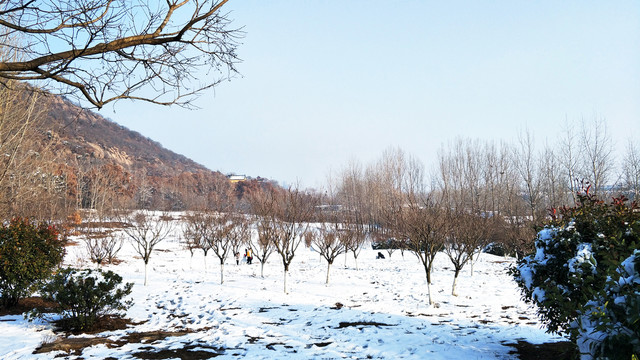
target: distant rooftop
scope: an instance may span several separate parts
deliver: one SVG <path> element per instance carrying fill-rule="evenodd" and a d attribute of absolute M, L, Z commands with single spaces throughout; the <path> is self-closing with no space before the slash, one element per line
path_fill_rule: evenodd
<path fill-rule="evenodd" d="M 247 179 L 248 178 L 244 175 L 229 174 L 227 177 L 231 182 L 237 182 L 246 181 Z"/>

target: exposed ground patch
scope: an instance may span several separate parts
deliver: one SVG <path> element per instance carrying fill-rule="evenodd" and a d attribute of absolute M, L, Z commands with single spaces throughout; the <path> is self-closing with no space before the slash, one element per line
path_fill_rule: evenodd
<path fill-rule="evenodd" d="M 339 329 L 349 327 L 371 326 L 377 326 L 375 327 L 382 326 L 396 326 L 394 325 L 376 322 L 370 322 L 362 321 L 360 322 L 340 322 L 337 328 Z"/>
<path fill-rule="evenodd" d="M 35 354 L 42 353 L 46 353 L 54 351 L 62 351 L 76 355 L 80 355 L 83 349 L 92 346 L 103 344 L 111 348 L 120 347 L 126 344 L 135 343 L 151 343 L 159 340 L 163 340 L 169 337 L 182 336 L 195 331 L 191 330 L 184 330 L 182 331 L 172 331 L 174 332 L 162 331 L 138 332 L 130 333 L 123 337 L 117 340 L 112 340 L 105 337 L 94 337 L 72 338 L 62 337 L 48 343 L 44 343 L 34 351 Z"/>
<path fill-rule="evenodd" d="M 512 354 L 517 354 L 521 360 L 570 360 L 577 359 L 579 355 L 578 351 L 573 343 L 567 341 L 563 342 L 559 342 L 538 344 L 532 344 L 525 341 L 519 341 L 514 344 L 504 344 L 504 345 L 516 348 L 509 353 Z"/>
<path fill-rule="evenodd" d="M 132 354 L 135 358 L 144 359 L 158 360 L 165 359 L 173 359 L 178 358 L 182 360 L 193 360 L 210 359 L 225 354 L 225 350 L 226 349 L 197 344 L 190 344 L 192 345 L 187 345 L 181 349 L 168 349 L 157 351 L 140 351 Z"/>

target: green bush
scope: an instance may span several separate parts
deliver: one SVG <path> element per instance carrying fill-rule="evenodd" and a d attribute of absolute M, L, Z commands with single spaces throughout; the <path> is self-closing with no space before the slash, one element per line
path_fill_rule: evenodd
<path fill-rule="evenodd" d="M 594 311 L 594 305 L 607 303 L 608 296 L 612 296 L 610 289 L 612 282 L 617 282 L 621 277 L 619 270 L 622 263 L 631 256 L 640 244 L 640 213 L 635 203 L 630 203 L 624 198 L 614 198 L 612 203 L 606 203 L 588 194 L 580 196 L 580 202 L 576 207 L 562 209 L 558 217 L 549 222 L 538 234 L 536 241 L 536 253 L 522 259 L 513 271 L 514 277 L 521 289 L 525 301 L 533 303 L 538 306 L 538 314 L 545 323 L 549 332 L 569 335 L 573 341 L 581 345 L 580 352 L 593 354 L 593 349 L 599 346 L 591 340 L 589 348 L 585 348 L 585 334 L 603 330 L 591 325 L 586 316 Z M 598 326 L 618 326 L 618 322 L 607 324 L 601 321 Z M 623 306 L 635 306 L 632 300 Z M 631 358 L 631 354 L 626 354 L 627 358 Z"/>
<path fill-rule="evenodd" d="M 588 349 L 591 354 L 598 358 L 621 359 L 630 359 L 629 354 L 634 354 L 637 359 L 640 354 L 640 250 L 635 250 L 633 254 L 623 262 L 617 271 L 620 276 L 607 278 L 603 297 L 589 302 L 585 305 L 584 310 L 578 318 L 579 329 L 578 342 L 581 348 Z"/>
<path fill-rule="evenodd" d="M 48 283 L 44 285 L 41 291 L 43 297 L 58 304 L 54 312 L 62 316 L 61 327 L 66 330 L 79 331 L 86 331 L 91 330 L 98 320 L 107 315 L 121 315 L 121 311 L 126 310 L 133 302 L 124 298 L 131 294 L 133 283 L 122 284 L 122 277 L 112 271 L 92 270 L 88 269 L 80 270 L 68 268 L 56 274 Z"/>
<path fill-rule="evenodd" d="M 61 263 L 64 256 L 64 242 L 59 239 L 58 232 L 54 227 L 43 223 L 37 224 L 25 219 L 18 218 L 0 227 L 0 304 L 5 307 L 16 305 L 20 299 L 31 294 L 37 288 L 38 283 L 49 277 L 55 268 Z"/>

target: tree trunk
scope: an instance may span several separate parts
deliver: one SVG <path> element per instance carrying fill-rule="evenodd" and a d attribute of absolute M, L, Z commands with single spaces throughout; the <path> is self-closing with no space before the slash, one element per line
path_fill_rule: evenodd
<path fill-rule="evenodd" d="M 456 269 L 454 273 L 454 278 L 452 288 L 452 295 L 454 296 L 458 296 L 458 294 L 456 292 L 456 287 L 459 274 L 460 270 L 458 269 Z"/>
<path fill-rule="evenodd" d="M 264 278 L 264 268 L 265 262 L 262 262 L 261 260 L 261 278 Z"/>
<path fill-rule="evenodd" d="M 206 275 L 207 271 L 207 257 L 205 252 L 204 259 L 204 272 Z"/>
<path fill-rule="evenodd" d="M 286 275 L 288 275 L 288 271 L 286 269 L 284 272 L 284 293 L 287 294 L 288 294 L 287 281 L 288 276 Z"/>
<path fill-rule="evenodd" d="M 473 277 L 474 267 L 474 260 L 472 257 L 470 260 L 470 276 Z"/>
<path fill-rule="evenodd" d="M 144 286 L 147 286 L 148 276 L 148 264 L 149 263 L 145 262 L 144 273 Z"/>
<path fill-rule="evenodd" d="M 325 284 L 327 285 L 329 284 L 330 276 L 330 270 L 331 264 L 332 263 L 328 262 L 327 272 L 326 276 L 326 280 Z"/>
<path fill-rule="evenodd" d="M 428 297 L 429 305 L 433 305 L 432 297 L 431 292 L 431 285 L 429 279 L 427 281 Z M 429 276 L 426 277 L 429 278 Z"/>
<path fill-rule="evenodd" d="M 478 260 L 478 256 L 476 255 L 472 255 L 470 259 L 470 276 L 473 277 L 474 269 L 475 262 Z"/>
<path fill-rule="evenodd" d="M 220 284 L 223 284 L 224 282 L 224 262 L 221 261 L 220 268 Z"/>

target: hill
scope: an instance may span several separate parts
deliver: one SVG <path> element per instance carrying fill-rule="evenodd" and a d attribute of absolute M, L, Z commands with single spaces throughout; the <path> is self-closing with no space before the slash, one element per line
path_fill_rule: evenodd
<path fill-rule="evenodd" d="M 73 163 L 78 160 L 90 161 L 96 164 L 111 163 L 119 165 L 131 172 L 143 173 L 149 176 L 171 177 L 178 173 L 191 172 L 209 172 L 207 168 L 184 156 L 167 149 L 157 142 L 88 110 L 79 107 L 61 97 L 51 96 L 49 108 L 44 118 L 43 127 L 46 131 L 48 137 L 53 138 L 56 144 L 56 149 L 67 163 Z"/>
<path fill-rule="evenodd" d="M 47 101 L 38 132 L 43 146 L 55 154 L 56 173 L 66 192 L 64 203 L 76 208 L 107 209 L 114 207 L 129 206 L 145 208 L 180 210 L 215 206 L 214 203 L 231 200 L 234 195 L 240 197 L 237 184 L 232 184 L 226 176 L 217 171 L 212 171 L 184 156 L 167 149 L 157 142 L 86 109 L 80 108 L 62 97 L 50 95 Z"/>
<path fill-rule="evenodd" d="M 99 212 L 126 207 L 169 210 L 189 210 L 231 205 L 236 206 L 247 190 L 267 185 L 266 179 L 245 179 L 240 182 L 232 182 L 219 172 L 210 170 L 188 158 L 165 148 L 157 142 L 88 110 L 80 108 L 62 97 L 42 93 L 25 84 L 20 84 L 11 89 L 0 89 L 0 155 L 0 188 L 5 189 L 0 194 L 0 218 L 9 219 L 18 216 L 44 220 L 64 219 L 82 209 L 94 209 Z"/>

